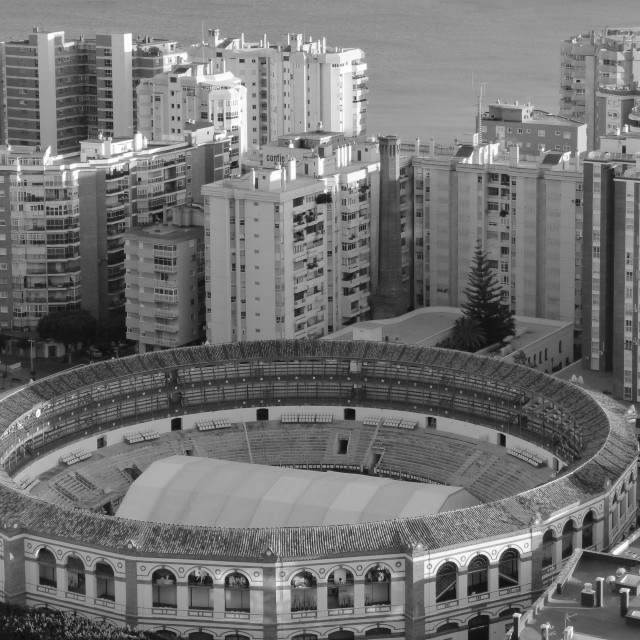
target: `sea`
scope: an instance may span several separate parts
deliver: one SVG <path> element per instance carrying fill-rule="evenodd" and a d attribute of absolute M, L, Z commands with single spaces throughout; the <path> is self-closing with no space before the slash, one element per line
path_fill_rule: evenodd
<path fill-rule="evenodd" d="M 64 30 L 68 38 L 121 32 L 177 39 L 186 46 L 201 42 L 210 28 L 218 28 L 223 36 L 238 36 L 243 32 L 247 41 L 257 41 L 266 34 L 270 42 L 277 42 L 284 33 L 302 33 L 315 39 L 326 37 L 328 45 L 363 48 L 368 63 L 370 84 L 367 131 L 373 135 L 397 135 L 406 141 L 434 139 L 445 145 L 473 129 L 479 92 L 484 84 L 484 105 L 497 99 L 533 103 L 536 107 L 553 112 L 558 110 L 560 78 L 559 55 L 562 40 L 575 34 L 601 30 L 606 27 L 640 27 L 640 2 L 636 0 L 55 0 L 1 0 L 0 5 L 0 40 L 24 40 L 35 25 L 50 30 Z"/>

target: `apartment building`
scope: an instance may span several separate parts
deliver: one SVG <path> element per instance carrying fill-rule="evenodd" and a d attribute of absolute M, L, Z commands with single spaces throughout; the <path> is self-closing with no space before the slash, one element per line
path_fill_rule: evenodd
<path fill-rule="evenodd" d="M 414 186 L 414 306 L 459 306 L 463 301 L 472 255 L 477 242 L 481 242 L 503 287 L 504 302 L 518 315 L 574 322 L 577 332 L 581 327 L 580 298 L 582 215 L 582 177 L 579 165 L 569 152 L 543 152 L 535 161 L 523 160 L 516 145 L 506 152 L 500 143 L 480 143 L 474 134 L 451 155 L 436 155 L 433 144 L 429 153 L 421 152 L 413 158 Z"/>
<path fill-rule="evenodd" d="M 189 141 L 176 144 L 149 145 L 140 133 L 130 139 L 113 140 L 102 136 L 81 142 L 81 154 L 52 155 L 50 148 L 0 146 L 0 229 L 0 255 L 6 259 L 0 265 L 0 314 L 0 329 L 34 330 L 40 318 L 50 313 L 83 307 L 91 312 L 102 327 L 120 318 L 124 323 L 125 299 L 124 232 L 132 226 L 162 222 L 169 208 L 190 203 L 202 203 L 201 186 L 215 179 L 222 179 L 229 170 L 228 138 L 210 141 L 214 132 L 198 129 L 188 133 Z"/>
<path fill-rule="evenodd" d="M 108 137 L 133 137 L 136 124 L 134 87 L 141 78 L 157 74 L 186 59 L 187 55 L 176 42 L 146 37 L 135 41 L 130 34 L 97 35 L 95 39 L 81 38 L 67 41 L 64 31 L 46 31 L 36 27 L 26 40 L 3 42 L 4 60 L 1 73 L 6 95 L 6 129 L 0 142 L 20 145 L 50 147 L 54 155 L 79 151 L 81 140 L 96 136 L 100 130 Z"/>
<path fill-rule="evenodd" d="M 343 133 L 350 138 L 365 133 L 368 86 L 367 66 L 364 52 L 359 49 L 328 46 L 324 38 L 315 41 L 300 34 L 285 34 L 279 43 L 270 43 L 266 36 L 258 42 L 246 42 L 243 34 L 238 38 L 222 38 L 218 29 L 209 31 L 209 41 L 192 54 L 193 58 L 213 62 L 215 72 L 230 71 L 241 80 L 247 89 L 248 111 L 248 135 L 250 147 L 255 148 L 286 134 L 302 133 L 315 130 L 319 122 L 323 123 L 325 130 Z"/>
<path fill-rule="evenodd" d="M 231 72 L 208 74 L 209 63 L 179 64 L 172 70 L 141 81 L 137 88 L 138 112 L 138 127 L 140 132 L 151 141 L 183 141 L 187 124 L 202 124 L 209 127 L 218 134 L 228 133 L 229 143 L 230 167 L 233 173 L 239 173 L 239 158 L 247 152 L 247 90 Z"/>
<path fill-rule="evenodd" d="M 521 157 L 539 156 L 541 151 L 570 152 L 573 157 L 579 156 L 587 150 L 587 129 L 586 124 L 578 120 L 556 115 L 537 109 L 530 103 L 508 102 L 497 100 L 494 104 L 490 104 L 487 111 L 481 116 L 481 128 L 482 140 L 489 142 L 503 140 L 506 148 L 519 145 Z"/>
<path fill-rule="evenodd" d="M 600 136 L 611 134 L 629 124 L 629 114 L 640 95 L 637 80 L 640 75 L 640 28 L 605 28 L 600 32 L 573 36 L 562 43 L 561 60 L 560 115 L 587 123 L 588 131 L 587 145 L 589 150 L 598 149 Z"/>
<path fill-rule="evenodd" d="M 138 342 L 138 351 L 142 353 L 200 342 L 204 336 L 205 321 L 204 258 L 204 224 L 202 208 L 183 206 L 169 210 L 164 223 L 132 228 L 125 233 L 126 303 L 127 339 Z"/>
<path fill-rule="evenodd" d="M 80 201 L 79 186 L 80 170 L 60 162 L 51 156 L 49 149 L 44 151 L 31 147 L 13 147 L 1 146 L 0 154 L 0 257 L 0 329 L 34 330 L 39 319 L 50 313 L 79 309 L 82 298 L 80 239 Z"/>
<path fill-rule="evenodd" d="M 213 342 L 259 339 L 319 337 L 344 325 L 367 317 L 370 311 L 369 300 L 372 278 L 372 253 L 376 254 L 379 180 L 379 150 L 375 140 L 354 144 L 341 134 L 322 131 L 298 136 L 286 136 L 261 151 L 264 162 L 244 176 L 205 186 L 203 190 L 207 220 L 206 237 L 207 338 Z"/>
<path fill-rule="evenodd" d="M 639 319 L 640 255 L 637 239 L 640 232 L 640 164 L 638 160 L 640 149 L 640 133 L 624 133 L 619 135 L 602 137 L 600 150 L 590 153 L 584 163 L 584 244 L 585 248 L 582 274 L 584 326 L 583 337 L 583 368 L 605 372 L 612 372 L 614 397 L 636 402 L 640 397 L 640 363 L 638 359 Z"/>

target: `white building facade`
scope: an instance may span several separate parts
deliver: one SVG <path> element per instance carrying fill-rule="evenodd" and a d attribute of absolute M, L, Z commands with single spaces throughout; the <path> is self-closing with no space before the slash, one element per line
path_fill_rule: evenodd
<path fill-rule="evenodd" d="M 372 259 L 378 204 L 379 165 L 377 143 L 369 142 L 354 146 L 344 141 L 344 136 L 319 133 L 308 139 L 293 136 L 278 146 L 263 148 L 263 165 L 240 178 L 207 185 L 203 189 L 207 219 L 206 238 L 207 338 L 213 342 L 259 339 L 320 337 L 346 324 L 367 317 L 371 287 Z"/>
<path fill-rule="evenodd" d="M 281 41 L 275 44 L 268 42 L 266 36 L 258 43 L 246 42 L 243 35 L 239 38 L 222 38 L 218 30 L 209 30 L 209 42 L 193 55 L 214 62 L 216 72 L 229 71 L 241 79 L 248 92 L 248 129 L 249 145 L 254 148 L 275 140 L 278 136 L 314 130 L 321 121 L 326 130 L 343 133 L 350 138 L 365 133 L 368 87 L 367 65 L 364 52 L 359 49 L 327 46 L 325 38 L 315 41 L 300 34 L 286 34 Z"/>
<path fill-rule="evenodd" d="M 582 199 L 582 179 L 579 165 L 569 159 L 569 153 L 544 153 L 536 162 L 520 160 L 519 147 L 513 147 L 508 154 L 501 153 L 499 143 L 462 145 L 453 157 L 421 154 L 413 159 L 414 187 L 415 306 L 458 306 L 463 302 L 472 257 L 477 241 L 482 244 L 503 288 L 504 300 L 517 315 L 571 321 L 579 328 Z"/>
<path fill-rule="evenodd" d="M 213 74 L 207 72 L 208 65 L 195 63 L 178 65 L 171 71 L 157 75 L 150 79 L 141 81 L 137 88 L 139 129 L 151 141 L 183 141 L 189 124 L 210 124 L 216 133 L 226 133 L 230 138 L 230 158 L 232 171 L 239 172 L 239 159 L 247 150 L 247 91 L 239 79 L 229 72 Z"/>

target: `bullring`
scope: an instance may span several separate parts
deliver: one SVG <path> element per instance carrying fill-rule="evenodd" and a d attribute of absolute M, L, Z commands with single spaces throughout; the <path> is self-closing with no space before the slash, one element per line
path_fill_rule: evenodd
<path fill-rule="evenodd" d="M 385 343 L 325 341 L 264 341 L 186 348 L 105 361 L 38 381 L 0 402 L 2 483 L 0 489 L 1 588 L 6 601 L 76 610 L 83 615 L 165 631 L 167 637 L 246 639 L 347 640 L 366 636 L 484 638 L 505 628 L 512 613 L 523 609 L 550 581 L 577 546 L 608 550 L 635 525 L 637 444 L 623 409 L 609 399 L 519 365 L 451 351 Z M 174 455 L 201 455 L 252 463 L 355 472 L 464 487 L 483 504 L 411 518 L 315 527 L 221 528 L 148 522 L 111 516 L 134 478 L 155 461 Z"/>

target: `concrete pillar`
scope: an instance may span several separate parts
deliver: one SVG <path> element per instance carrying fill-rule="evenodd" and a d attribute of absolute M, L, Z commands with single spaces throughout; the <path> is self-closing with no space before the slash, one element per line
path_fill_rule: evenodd
<path fill-rule="evenodd" d="M 423 639 L 425 635 L 425 608 L 424 604 L 425 600 L 425 586 L 423 560 L 415 559 L 409 555 L 406 562 L 405 583 L 405 640 L 414 640 Z"/>
<path fill-rule="evenodd" d="M 360 580 L 355 582 L 354 587 L 354 606 L 355 610 L 363 611 L 365 606 L 365 585 L 364 580 Z"/>
<path fill-rule="evenodd" d="M 176 606 L 178 612 L 186 612 L 189 607 L 188 587 L 187 576 L 183 579 L 178 579 L 176 583 Z"/>
<path fill-rule="evenodd" d="M 626 588 L 622 588 L 619 593 L 620 601 L 620 616 L 624 618 L 627 614 L 629 606 L 629 600 L 630 590 Z"/>
<path fill-rule="evenodd" d="M 542 546 L 543 532 L 541 531 L 532 531 L 531 538 L 531 546 L 532 550 L 531 557 L 531 590 L 535 593 L 543 590 L 542 570 L 543 550 Z"/>
<path fill-rule="evenodd" d="M 277 614 L 277 601 L 276 597 L 277 589 L 276 565 L 274 564 L 265 564 L 263 567 L 263 620 L 262 624 L 263 634 L 263 640 L 277 640 L 278 635 Z"/>
<path fill-rule="evenodd" d="M 94 570 L 89 570 L 85 569 L 85 593 L 87 601 L 90 602 L 96 598 L 96 583 Z"/>
<path fill-rule="evenodd" d="M 519 613 L 513 613 L 513 624 L 512 631 L 511 640 L 519 640 L 521 631 L 521 626 L 522 624 L 521 619 L 522 615 Z"/>
<path fill-rule="evenodd" d="M 4 589 L 4 599 L 6 603 L 26 605 L 26 589 L 25 562 L 24 543 L 23 538 L 3 539 L 4 555 L 3 561 L 4 565 L 4 576 L 5 580 Z"/>
<path fill-rule="evenodd" d="M 225 612 L 225 589 L 223 584 L 214 584 L 213 595 L 213 607 L 215 612 Z"/>
<path fill-rule="evenodd" d="M 457 590 L 457 594 L 458 600 L 462 600 L 467 598 L 468 588 L 468 575 L 466 566 L 459 569 L 458 577 Z"/>
<path fill-rule="evenodd" d="M 596 607 L 604 607 L 604 577 L 596 577 Z"/>
<path fill-rule="evenodd" d="M 127 559 L 125 561 L 126 602 L 125 605 L 125 621 L 127 625 L 134 627 L 138 625 L 138 587 L 137 564 L 135 560 Z"/>

